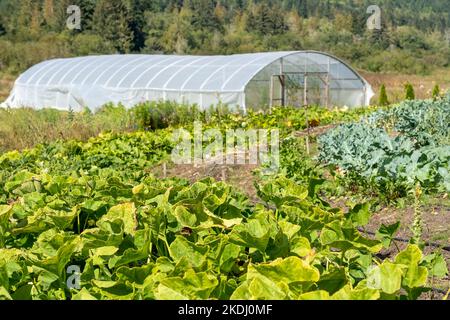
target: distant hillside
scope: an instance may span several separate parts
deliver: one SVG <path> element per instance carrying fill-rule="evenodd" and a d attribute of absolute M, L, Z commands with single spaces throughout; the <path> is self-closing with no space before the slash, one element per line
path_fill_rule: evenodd
<path fill-rule="evenodd" d="M 330 52 L 349 61 L 358 68 L 372 72 L 398 72 L 410 74 L 424 74 L 450 65 L 450 8 L 448 0 L 279 0 L 57 0 L 0 0 L 0 71 L 15 74 L 38 62 L 53 57 L 63 57 L 101 53 L 156 52 L 186 54 L 223 54 L 275 50 L 293 50 L 310 49 Z M 66 23 L 68 18 L 67 9 L 73 3 L 81 8 L 81 30 L 68 30 Z M 373 3 L 381 8 L 381 30 L 368 30 L 367 21 L 372 14 L 366 11 Z"/>

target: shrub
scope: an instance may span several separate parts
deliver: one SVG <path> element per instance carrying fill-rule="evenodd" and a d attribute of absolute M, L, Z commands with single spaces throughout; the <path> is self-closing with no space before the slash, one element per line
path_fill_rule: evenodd
<path fill-rule="evenodd" d="M 379 104 L 381 106 L 385 106 L 389 105 L 388 96 L 387 98 L 386 88 L 384 84 L 381 87 L 380 91 Z"/>
<path fill-rule="evenodd" d="M 414 89 L 412 85 L 413 84 L 407 83 L 405 86 L 405 100 L 415 100 L 415 94 Z"/>
<path fill-rule="evenodd" d="M 439 85 L 435 85 L 434 89 L 433 87 L 432 97 L 435 101 L 436 100 L 440 98 L 440 90 L 441 92 Z"/>

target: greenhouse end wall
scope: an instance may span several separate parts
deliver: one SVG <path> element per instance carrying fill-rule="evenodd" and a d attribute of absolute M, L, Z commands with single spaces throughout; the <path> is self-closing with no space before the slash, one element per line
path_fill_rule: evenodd
<path fill-rule="evenodd" d="M 92 56 L 76 58 L 49 60 L 34 66 L 22 74 L 17 80 L 11 93 L 4 106 L 15 108 L 22 107 L 30 107 L 38 109 L 50 107 L 65 110 L 71 109 L 76 111 L 88 107 L 94 110 L 108 103 L 121 104 L 128 107 L 147 101 L 173 101 L 181 103 L 196 104 L 205 109 L 215 105 L 222 104 L 245 110 L 249 107 L 260 108 L 265 106 L 317 104 L 355 107 L 368 105 L 373 94 L 370 85 L 349 66 L 336 58 L 323 53 L 308 51 L 243 54 L 224 56 L 177 56 L 155 55 L 126 55 Z"/>

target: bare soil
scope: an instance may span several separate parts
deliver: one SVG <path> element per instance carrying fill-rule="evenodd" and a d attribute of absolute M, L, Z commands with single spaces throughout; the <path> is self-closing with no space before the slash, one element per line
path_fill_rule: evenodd
<path fill-rule="evenodd" d="M 166 169 L 164 169 L 164 164 L 154 168 L 152 172 L 157 178 L 179 178 L 188 180 L 190 183 L 194 183 L 203 179 L 211 177 L 218 181 L 223 181 L 236 188 L 236 190 L 248 196 L 251 201 L 256 202 L 258 201 L 256 189 L 254 183 L 256 178 L 252 172 L 259 166 L 255 165 L 221 165 L 217 164 L 187 165 L 180 165 L 166 164 Z"/>

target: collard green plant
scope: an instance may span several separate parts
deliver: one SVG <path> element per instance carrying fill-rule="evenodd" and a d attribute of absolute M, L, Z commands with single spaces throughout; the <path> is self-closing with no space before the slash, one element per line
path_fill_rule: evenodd
<path fill-rule="evenodd" d="M 342 125 L 320 137 L 320 151 L 319 160 L 325 164 L 337 166 L 341 175 L 353 184 L 360 185 L 372 190 L 376 193 L 390 197 L 404 196 L 419 183 L 424 191 L 429 193 L 450 192 L 449 162 L 450 156 L 450 102 L 446 100 L 430 101 L 416 101 L 406 102 L 396 107 L 386 110 L 379 111 L 358 123 Z"/>

